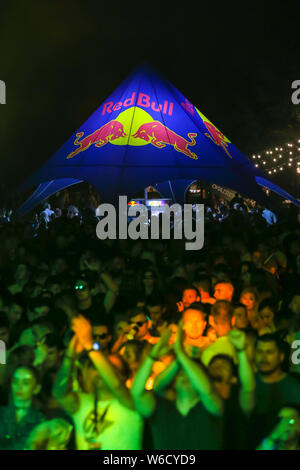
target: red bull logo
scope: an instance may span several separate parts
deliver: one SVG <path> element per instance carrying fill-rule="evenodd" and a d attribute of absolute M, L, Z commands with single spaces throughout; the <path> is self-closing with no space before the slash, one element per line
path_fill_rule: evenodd
<path fill-rule="evenodd" d="M 207 121 L 203 120 L 203 122 L 210 133 L 205 133 L 205 135 L 213 141 L 216 145 L 221 146 L 226 153 L 231 159 L 232 157 L 230 154 L 227 149 L 228 145 L 224 136 L 221 131 L 220 131 L 211 123 Z"/>
<path fill-rule="evenodd" d="M 228 144 L 225 139 L 225 137 L 222 133 L 222 132 L 217 129 L 213 124 L 207 121 L 202 121 L 205 125 L 209 132 L 209 134 L 207 133 L 204 134 L 213 141 L 216 145 L 221 146 L 226 153 L 231 159 L 232 157 L 230 154 L 227 149 L 228 145 Z"/>
<path fill-rule="evenodd" d="M 168 145 L 172 146 L 175 150 L 193 159 L 198 159 L 197 155 L 191 151 L 189 147 L 196 145 L 195 137 L 197 133 L 188 133 L 189 140 L 176 133 L 164 125 L 159 121 L 154 120 L 149 114 L 142 109 L 137 107 L 132 107 L 120 113 L 115 120 L 112 120 L 90 134 L 86 135 L 82 132 L 77 133 L 74 143 L 77 148 L 68 155 L 67 160 L 88 149 L 93 145 L 97 148 L 101 148 L 109 142 L 114 145 L 119 145 L 142 146 L 149 144 L 161 149 Z"/>
<path fill-rule="evenodd" d="M 197 108 L 195 108 L 201 119 L 206 128 L 209 132 L 210 133 L 204 133 L 205 136 L 211 140 L 217 145 L 221 147 L 230 158 L 232 158 L 232 156 L 228 151 L 228 144 L 231 144 L 230 140 L 209 121 Z"/>
<path fill-rule="evenodd" d="M 85 132 L 80 132 L 76 134 L 76 139 L 73 144 L 79 146 L 78 148 L 67 156 L 67 159 L 72 158 L 76 155 L 83 151 L 87 150 L 93 143 L 97 148 L 101 147 L 110 142 L 121 137 L 125 137 L 127 135 L 124 131 L 123 124 L 116 120 L 112 120 L 104 125 L 99 129 L 90 134 L 83 138 Z M 82 140 L 78 140 L 82 138 Z"/>
<path fill-rule="evenodd" d="M 197 155 L 192 152 L 188 147 L 193 146 L 197 143 L 194 138 L 198 135 L 194 133 L 188 133 L 189 141 L 177 134 L 173 131 L 169 129 L 165 126 L 159 121 L 153 121 L 153 122 L 142 124 L 139 128 L 135 134 L 133 134 L 133 138 L 137 138 L 142 139 L 150 143 L 158 148 L 163 148 L 167 145 L 173 146 L 175 150 L 184 154 L 194 159 L 198 159 Z"/>

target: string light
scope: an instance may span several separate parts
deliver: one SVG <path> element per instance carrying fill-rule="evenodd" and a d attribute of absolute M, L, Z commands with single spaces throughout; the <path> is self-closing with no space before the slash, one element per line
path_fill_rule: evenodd
<path fill-rule="evenodd" d="M 266 155 L 262 162 L 265 171 L 269 174 L 274 174 L 278 172 L 283 172 L 285 168 L 295 169 L 297 174 L 300 174 L 300 139 L 297 139 L 295 144 L 291 142 L 287 143 L 282 147 L 279 146 L 263 151 L 263 155 Z M 261 159 L 261 154 L 253 154 L 252 157 L 259 160 Z M 273 154 L 276 152 L 281 152 L 277 156 Z M 255 164 L 255 168 L 259 168 L 259 164 Z M 295 146 L 295 152 L 290 149 Z M 270 159 L 266 156 L 273 156 L 274 158 Z"/>

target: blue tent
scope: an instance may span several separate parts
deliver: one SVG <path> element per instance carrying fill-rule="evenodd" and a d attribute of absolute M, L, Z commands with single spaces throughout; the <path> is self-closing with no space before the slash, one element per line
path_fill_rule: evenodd
<path fill-rule="evenodd" d="M 35 192 L 19 209 L 19 215 L 24 214 L 54 193 L 73 184 L 84 181 L 91 183 L 98 191 L 103 202 L 116 203 L 119 195 L 132 196 L 147 186 L 160 184 L 174 197 L 183 200 L 184 186 L 197 179 L 227 187 L 255 200 L 268 207 L 271 203 L 260 186 L 268 188 L 300 206 L 299 201 L 268 180 L 266 176 L 245 156 L 191 103 L 169 82 L 148 66 L 139 66 L 94 113 L 63 145 L 45 164 L 22 185 L 22 190 L 39 185 Z"/>

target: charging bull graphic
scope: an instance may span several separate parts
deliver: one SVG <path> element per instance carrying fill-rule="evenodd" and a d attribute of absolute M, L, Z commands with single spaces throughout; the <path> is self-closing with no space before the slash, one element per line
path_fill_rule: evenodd
<path fill-rule="evenodd" d="M 85 137 L 80 141 L 78 140 L 84 136 L 84 132 L 80 132 L 76 134 L 76 140 L 74 141 L 74 145 L 79 145 L 79 148 L 72 152 L 67 156 L 67 160 L 68 159 L 72 158 L 81 152 L 87 150 L 91 145 L 95 144 L 96 147 L 101 147 L 109 142 L 119 138 L 127 135 L 124 131 L 123 124 L 116 120 L 112 120 L 107 123 L 100 128 Z"/>
<path fill-rule="evenodd" d="M 188 146 L 192 146 L 196 144 L 194 137 L 198 135 L 195 133 L 188 133 L 188 136 L 191 141 L 185 139 L 168 128 L 158 121 L 154 121 L 148 123 L 142 124 L 137 131 L 132 137 L 142 139 L 150 143 L 158 148 L 162 148 L 168 145 L 173 146 L 175 150 L 184 154 L 194 159 L 198 159 L 197 155 L 192 152 L 188 149 Z"/>
<path fill-rule="evenodd" d="M 213 141 L 216 145 L 221 146 L 226 153 L 231 159 L 232 157 L 230 154 L 227 149 L 228 145 L 222 132 L 217 129 L 213 124 L 207 121 L 203 120 L 203 122 L 209 132 L 210 133 L 205 133 L 206 136 Z"/>

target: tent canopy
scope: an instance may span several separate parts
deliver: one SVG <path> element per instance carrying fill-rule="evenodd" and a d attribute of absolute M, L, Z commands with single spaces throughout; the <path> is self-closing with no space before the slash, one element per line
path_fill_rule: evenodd
<path fill-rule="evenodd" d="M 295 204 L 300 206 L 298 201 L 273 183 L 244 155 L 192 104 L 170 83 L 150 67 L 143 65 L 135 70 L 45 164 L 22 185 L 22 190 L 39 185 L 36 191 L 19 209 L 19 215 L 24 214 L 57 191 L 82 181 L 90 182 L 98 191 L 103 202 L 116 203 L 119 195 L 131 197 L 138 191 L 148 186 L 170 181 L 198 179 L 227 187 L 256 200 L 267 207 L 271 204 L 262 189 L 261 185 L 287 197 Z"/>

